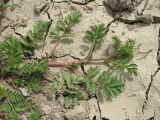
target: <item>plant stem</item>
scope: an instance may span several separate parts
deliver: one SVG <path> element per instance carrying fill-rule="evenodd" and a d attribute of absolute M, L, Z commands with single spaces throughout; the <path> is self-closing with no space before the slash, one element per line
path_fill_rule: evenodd
<path fill-rule="evenodd" d="M 92 44 L 89 52 L 86 58 L 87 60 L 91 60 L 92 59 L 92 55 L 95 48 L 95 44 Z"/>
<path fill-rule="evenodd" d="M 61 41 L 63 36 L 64 36 L 65 32 L 65 30 L 59 37 L 50 55 L 51 56 L 56 57 L 55 53 L 56 51 L 56 49 Z"/>
<path fill-rule="evenodd" d="M 57 56 L 55 54 L 57 46 L 58 46 L 61 40 L 61 38 L 59 38 L 54 47 L 51 53 L 51 56 Z"/>
<path fill-rule="evenodd" d="M 110 58 L 108 57 L 102 57 L 104 58 L 99 58 L 93 59 L 89 61 L 86 59 L 82 59 L 78 61 L 77 60 L 75 61 L 52 61 L 48 62 L 48 66 L 51 67 L 66 67 L 70 66 L 74 64 L 102 64 L 100 63 L 104 64 L 104 62 L 108 59 Z"/>
<path fill-rule="evenodd" d="M 109 57 L 103 57 L 101 58 L 97 58 L 90 60 L 93 61 L 104 61 L 109 59 Z"/>
<path fill-rule="evenodd" d="M 83 64 L 89 62 L 86 60 L 81 60 L 77 61 L 70 61 L 72 62 L 66 61 L 54 61 L 48 62 L 48 66 L 51 67 L 67 67 L 72 65 L 73 64 Z"/>

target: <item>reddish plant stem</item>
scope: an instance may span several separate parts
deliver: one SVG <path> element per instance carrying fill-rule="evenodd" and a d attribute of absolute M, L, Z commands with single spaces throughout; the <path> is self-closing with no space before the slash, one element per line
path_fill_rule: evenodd
<path fill-rule="evenodd" d="M 70 61 L 57 61 L 59 60 L 55 61 L 48 62 L 48 66 L 51 67 L 66 67 L 70 66 L 74 64 L 83 64 L 87 62 L 86 60 L 72 61 L 68 62 Z"/>
<path fill-rule="evenodd" d="M 51 56 L 56 56 L 55 53 L 56 53 L 56 49 L 59 44 L 61 40 L 60 38 L 56 43 L 51 53 Z"/>
<path fill-rule="evenodd" d="M 46 76 L 43 76 L 45 80 L 49 81 L 50 82 L 54 79 L 51 78 Z"/>
<path fill-rule="evenodd" d="M 85 59 L 82 59 L 78 61 L 79 60 L 73 61 L 57 61 L 59 60 L 56 61 L 52 61 L 48 62 L 48 66 L 51 67 L 68 67 L 74 64 L 104 64 L 104 62 L 109 58 L 103 57 L 105 58 L 101 58 L 93 59 L 89 61 Z"/>
<path fill-rule="evenodd" d="M 56 56 L 55 53 L 57 48 L 61 41 L 63 36 L 64 36 L 65 32 L 63 32 L 59 37 L 50 55 L 50 56 L 54 56 L 52 57 Z"/>

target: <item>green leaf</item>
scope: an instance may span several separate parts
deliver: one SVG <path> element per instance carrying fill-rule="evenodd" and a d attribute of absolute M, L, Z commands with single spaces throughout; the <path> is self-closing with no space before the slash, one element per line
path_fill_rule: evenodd
<path fill-rule="evenodd" d="M 79 104 L 79 103 L 76 97 L 74 96 L 68 96 L 66 97 L 65 98 L 65 102 L 64 100 L 65 104 L 65 108 L 70 108 L 74 107 L 74 106 Z"/>
<path fill-rule="evenodd" d="M 16 78 L 14 81 L 14 82 L 16 86 L 20 86 L 24 84 L 24 80 L 21 79 L 23 78 Z"/>
<path fill-rule="evenodd" d="M 60 38 L 67 39 L 65 38 L 70 39 L 71 39 L 73 35 L 73 34 L 70 33 L 71 28 L 78 22 L 79 22 L 80 19 L 82 15 L 80 11 L 74 11 L 72 12 L 67 16 L 63 19 L 59 21 L 55 27 L 51 32 L 52 37 L 57 40 L 59 40 Z"/>
<path fill-rule="evenodd" d="M 2 67 L 4 73 L 6 74 L 8 72 L 16 72 L 19 68 L 19 67 L 22 62 L 22 49 L 20 43 L 18 39 L 12 36 L 8 36 L 5 40 L 5 41 L 0 44 L 0 55 L 2 60 L 3 58 L 2 62 L 6 64 L 3 65 L 3 69 Z"/>
<path fill-rule="evenodd" d="M 112 38 L 117 49 L 119 49 L 122 45 L 122 43 L 120 39 L 116 36 L 115 36 Z"/>
<path fill-rule="evenodd" d="M 25 111 L 26 110 L 30 108 L 26 102 L 22 101 L 20 102 L 16 102 L 18 103 L 13 104 L 13 106 L 16 111 L 16 112 L 20 113 Z"/>
<path fill-rule="evenodd" d="M 31 74 L 42 76 L 46 73 L 48 69 L 47 62 L 48 61 L 39 61 L 41 62 L 34 60 L 32 62 L 27 64 L 22 67 L 21 66 L 20 73 L 21 75 L 26 76 L 33 75 Z"/>
<path fill-rule="evenodd" d="M 48 27 L 51 23 L 49 20 L 49 22 L 47 21 L 38 21 L 34 27 L 32 31 L 30 31 L 32 30 L 28 31 L 27 36 L 28 36 L 31 41 L 32 39 L 33 44 L 34 43 L 38 42 L 44 39 L 44 35 Z"/>
<path fill-rule="evenodd" d="M 102 103 L 104 100 L 110 100 L 114 97 L 118 96 L 119 94 L 123 92 L 124 88 L 124 84 L 119 81 L 116 79 L 112 77 L 111 78 L 111 74 L 107 72 L 103 72 L 99 77 L 96 82 L 97 86 L 97 96 Z"/>
<path fill-rule="evenodd" d="M 6 90 L 1 84 L 0 86 L 0 98 L 6 97 L 5 96 Z"/>
<path fill-rule="evenodd" d="M 109 78 L 110 80 L 111 74 L 111 73 L 104 71 L 104 72 L 100 74 L 96 82 L 98 82 L 96 83 L 102 85 L 105 84 L 107 81 L 108 83 Z"/>
<path fill-rule="evenodd" d="M 8 116 L 7 115 L 8 119 L 9 120 L 18 120 L 19 118 L 19 114 L 17 112 L 13 111 L 12 111 L 7 114 Z"/>
<path fill-rule="evenodd" d="M 36 48 L 36 44 L 32 42 L 28 42 L 25 38 L 22 39 L 21 37 L 20 42 L 20 43 L 23 49 L 22 51 L 23 51 L 24 56 L 30 56 L 34 55 L 34 51 Z"/>
<path fill-rule="evenodd" d="M 62 92 L 63 93 L 64 88 L 65 90 L 65 80 L 63 75 L 59 75 L 55 77 L 57 78 L 54 80 L 53 81 L 51 85 L 51 89 L 55 92 L 60 93 Z"/>
<path fill-rule="evenodd" d="M 97 67 L 91 67 L 87 70 L 87 74 L 86 72 L 88 78 L 94 78 L 100 71 L 100 67 L 96 66 Z"/>
<path fill-rule="evenodd" d="M 96 91 L 96 85 L 92 80 L 87 77 L 85 77 L 84 80 L 87 87 L 88 92 L 90 96 L 95 95 Z"/>
<path fill-rule="evenodd" d="M 37 108 L 33 110 L 31 116 L 27 119 L 30 120 L 42 120 L 42 110 L 41 109 L 37 107 Z"/>
<path fill-rule="evenodd" d="M 30 77 L 27 81 L 27 86 L 29 90 L 36 92 L 40 91 L 42 88 L 43 84 L 42 80 L 34 77 Z"/>
<path fill-rule="evenodd" d="M 4 101 L 5 102 L 1 101 L 0 106 L 0 112 L 5 112 L 7 115 L 7 120 L 14 119 L 12 120 L 17 120 L 19 116 L 18 112 L 19 113 L 23 112 L 28 109 L 29 109 L 29 106 L 26 105 L 28 105 L 25 101 L 24 97 L 18 92 L 14 91 L 12 91 L 8 89 L 3 88 L 3 91 L 6 93 L 3 93 L 5 97 Z M 2 90 L 2 87 L 1 88 Z M 8 100 L 5 100 L 6 99 Z"/>
<path fill-rule="evenodd" d="M 64 35 L 62 37 L 63 40 L 67 39 L 68 40 L 72 40 L 74 35 L 73 33 L 64 33 Z"/>
<path fill-rule="evenodd" d="M 129 64 L 129 66 L 128 64 L 126 68 L 128 72 L 128 73 L 131 77 L 133 75 L 137 76 L 138 75 L 137 70 L 138 72 L 137 65 L 135 64 Z"/>
<path fill-rule="evenodd" d="M 23 101 L 24 100 L 24 96 L 19 92 L 8 90 L 7 89 L 6 95 L 9 100 L 14 103 Z"/>
<path fill-rule="evenodd" d="M 101 43 L 104 39 L 107 33 L 108 29 L 104 24 L 100 24 L 98 25 L 90 26 L 90 30 L 86 31 L 85 39 L 89 41 L 89 42 L 93 44 L 97 44 Z"/>
<path fill-rule="evenodd" d="M 22 54 L 22 49 L 20 43 L 18 39 L 12 36 L 8 36 L 2 44 L 1 42 L 1 51 L 4 56 L 8 55 L 6 56 L 10 57 L 12 57 L 10 56 L 15 57 Z"/>
<path fill-rule="evenodd" d="M 114 58 L 118 60 L 121 59 L 119 60 L 131 61 L 133 59 L 134 49 L 134 42 L 130 40 L 131 41 L 127 41 L 124 45 L 121 45 L 120 41 L 117 37 L 117 39 L 119 42 L 118 42 L 114 40 L 115 43 L 117 47 L 117 56 Z M 118 45 L 119 43 L 120 45 Z"/>
<path fill-rule="evenodd" d="M 124 71 L 126 67 L 126 65 L 130 62 L 128 60 L 124 61 L 126 60 L 115 60 L 111 62 L 112 64 L 113 71 L 114 70 L 118 70 L 122 73 L 124 73 Z"/>
<path fill-rule="evenodd" d="M 82 82 L 83 80 L 84 79 L 80 76 L 75 74 L 70 74 L 70 75 L 65 77 L 64 79 L 65 79 L 68 86 L 69 87 L 73 88 L 71 87 Z"/>
<path fill-rule="evenodd" d="M 76 24 L 78 22 L 82 15 L 80 11 L 74 11 L 72 12 L 62 20 L 60 21 L 59 22 L 57 26 L 57 28 L 58 28 L 64 31 L 70 30 L 72 26 Z"/>
<path fill-rule="evenodd" d="M 0 103 L 0 112 L 7 112 L 7 113 L 11 112 L 12 108 L 9 103 L 7 103 L 3 102 L 5 103 Z"/>
<path fill-rule="evenodd" d="M 124 73 L 126 70 L 130 76 L 135 75 L 137 75 L 137 65 L 135 64 L 130 64 L 130 63 L 133 58 L 134 54 L 134 42 L 131 40 L 128 41 L 124 44 L 122 44 L 121 40 L 116 36 L 113 37 L 114 43 L 116 46 L 117 52 L 116 50 L 116 55 L 112 58 L 111 58 L 109 62 L 111 63 L 113 69 L 117 71 L 117 70 L 121 72 L 122 73 Z"/>
<path fill-rule="evenodd" d="M 17 72 L 15 71 L 19 70 L 20 65 L 22 62 L 22 57 L 20 56 L 16 56 L 18 57 L 9 57 L 6 64 L 4 65 L 3 70 L 6 72 Z"/>
<path fill-rule="evenodd" d="M 65 75 L 58 76 L 56 80 L 53 81 L 52 86 L 51 86 L 54 91 L 59 94 L 63 94 L 65 96 L 66 102 L 66 106 L 67 108 L 73 106 L 74 106 L 75 102 L 77 103 L 78 101 L 86 99 L 88 96 L 85 91 L 84 89 L 85 87 L 83 85 L 85 81 L 84 82 L 84 78 L 78 75 L 74 74 L 69 74 L 71 75 L 67 75 L 63 76 Z"/>
<path fill-rule="evenodd" d="M 0 11 L 4 10 L 7 6 L 5 2 L 3 1 L 5 0 L 0 0 Z"/>

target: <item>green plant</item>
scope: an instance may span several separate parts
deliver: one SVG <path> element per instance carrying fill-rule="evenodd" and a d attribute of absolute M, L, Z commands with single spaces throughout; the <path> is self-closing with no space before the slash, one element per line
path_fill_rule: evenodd
<path fill-rule="evenodd" d="M 58 94 L 63 94 L 65 98 L 65 106 L 68 108 L 72 107 L 78 104 L 80 100 L 84 100 L 87 99 L 92 96 L 97 96 L 99 100 L 104 101 L 104 99 L 106 100 L 110 100 L 120 94 L 124 89 L 124 84 L 120 81 L 118 80 L 114 77 L 112 77 L 111 73 L 105 71 L 99 74 L 98 78 L 96 78 L 96 77 L 100 71 L 100 68 L 98 67 L 92 67 L 87 70 L 86 76 L 82 76 L 74 74 L 57 76 L 57 79 L 53 81 L 52 86 L 51 88 Z"/>
<path fill-rule="evenodd" d="M 51 24 L 51 21 L 40 21 L 35 24 L 33 30 L 29 30 L 25 36 L 18 38 L 11 35 L 5 38 L 4 42 L 0 43 L 0 83 L 1 81 L 0 90 L 0 113 L 3 112 L 7 114 L 7 119 L 19 119 L 20 115 L 24 113 L 26 110 L 32 112 L 31 116 L 27 119 L 32 120 L 38 120 L 42 119 L 42 115 L 43 111 L 38 107 L 34 105 L 30 99 L 26 99 L 18 90 L 19 87 L 23 87 L 27 88 L 32 92 L 40 92 L 42 88 L 48 82 L 44 81 L 48 72 L 49 67 L 65 67 L 70 69 L 71 73 L 67 75 L 57 75 L 55 80 L 52 83 L 52 89 L 57 95 L 62 94 L 65 98 L 65 106 L 69 108 L 73 107 L 78 104 L 80 100 L 84 100 L 88 99 L 92 97 L 97 97 L 101 101 L 110 100 L 120 94 L 124 89 L 124 84 L 121 79 L 119 79 L 112 74 L 114 72 L 118 72 L 122 75 L 126 72 L 130 77 L 133 75 L 137 75 L 137 65 L 131 62 L 134 56 L 134 41 L 128 41 L 123 44 L 119 38 L 115 36 L 113 39 L 116 49 L 114 56 L 109 56 L 105 55 L 104 57 L 96 58 L 92 55 L 94 51 L 96 46 L 101 44 L 105 39 L 108 29 L 104 24 L 101 24 L 90 26 L 90 29 L 86 31 L 85 39 L 92 44 L 89 52 L 87 56 L 83 59 L 79 59 L 71 61 L 58 61 L 54 60 L 48 55 L 41 58 L 36 58 L 34 55 L 34 50 L 38 48 L 40 43 L 44 43 L 46 38 L 47 33 Z M 72 12 L 62 20 L 60 20 L 51 32 L 52 38 L 57 41 L 53 50 L 53 57 L 58 44 L 64 39 L 71 39 L 73 35 L 71 30 L 74 25 L 79 22 L 82 15 L 79 10 L 78 11 Z M 90 64 L 95 65 L 100 62 L 109 67 L 111 71 L 101 71 L 100 67 L 90 67 L 86 72 L 86 74 L 82 74 L 80 75 L 75 72 L 76 69 L 83 65 Z M 4 83 L 7 85 L 3 85 Z"/>
<path fill-rule="evenodd" d="M 42 42 L 44 43 L 46 35 L 46 34 L 48 27 L 51 23 L 51 21 L 38 21 L 35 25 L 33 29 L 34 30 L 30 30 L 26 33 L 28 34 L 23 38 L 20 39 L 21 46 L 23 47 L 23 51 L 25 56 L 30 56 L 34 55 L 34 51 L 38 46 L 39 43 Z"/>
<path fill-rule="evenodd" d="M 43 79 L 43 75 L 47 72 L 48 68 L 47 65 L 47 61 L 45 60 L 40 61 L 40 62 L 37 60 L 33 60 L 30 62 L 28 62 L 24 63 L 23 58 L 24 60 L 24 55 L 22 45 L 21 47 L 20 41 L 16 38 L 12 36 L 10 36 L 6 38 L 6 39 L 0 46 L 1 51 L 0 56 L 2 56 L 0 60 L 3 64 L 2 66 L 2 70 L 4 75 L 2 76 L 6 76 L 10 74 L 11 74 L 18 78 L 19 78 L 19 83 L 22 83 L 20 84 L 28 86 L 31 88 L 36 91 L 36 88 L 41 88 L 40 86 L 38 87 L 37 85 L 42 85 L 38 82 L 41 82 L 41 79 Z M 36 83 L 32 81 L 37 81 L 37 83 Z M 34 85 L 35 83 L 36 85 Z"/>
<path fill-rule="evenodd" d="M 131 41 L 128 41 L 123 45 L 119 38 L 116 36 L 113 37 L 113 38 L 115 46 L 116 46 L 116 49 L 114 57 L 113 57 L 108 61 L 106 62 L 110 62 L 112 64 L 112 68 L 117 71 L 117 70 L 121 72 L 122 73 L 126 72 L 131 76 L 133 75 L 131 74 L 136 75 L 137 75 L 137 65 L 133 63 L 132 64 L 130 63 L 133 58 L 134 54 L 134 42 L 130 40 Z"/>
<path fill-rule="evenodd" d="M 25 111 L 31 109 L 31 102 L 24 97 L 21 93 L 13 90 L 7 89 L 3 86 L 1 84 L 0 89 L 0 112 L 5 112 L 6 114 L 6 120 L 10 120 L 11 119 L 15 120 L 19 119 L 20 115 Z"/>
<path fill-rule="evenodd" d="M 72 39 L 73 34 L 70 32 L 72 27 L 77 23 L 78 23 L 80 19 L 82 16 L 81 12 L 79 11 L 76 11 L 72 12 L 62 20 L 58 21 L 58 22 L 54 29 L 52 29 L 51 34 L 53 38 L 54 39 L 58 42 L 56 43 L 54 48 L 51 54 L 51 55 L 55 56 L 55 51 L 59 43 L 64 39 L 68 39 L 68 40 Z"/>
<path fill-rule="evenodd" d="M 4 10 L 7 6 L 4 1 L 5 0 L 0 0 L 0 11 Z"/>
<path fill-rule="evenodd" d="M 74 104 L 78 104 L 78 100 L 84 100 L 85 97 L 86 99 L 85 95 L 84 88 L 83 88 L 79 85 L 83 84 L 84 81 L 82 77 L 78 75 L 74 74 L 72 74 L 65 76 L 63 75 L 57 76 L 57 80 L 53 82 L 52 87 L 53 90 L 57 92 L 57 94 L 63 94 L 65 97 L 66 95 L 65 100 L 65 105 L 67 108 L 76 105 Z"/>
<path fill-rule="evenodd" d="M 45 39 L 44 36 L 45 38 L 44 34 L 46 31 L 48 27 L 51 23 L 49 20 L 49 22 L 45 21 L 40 21 L 38 22 L 37 22 L 33 29 L 34 30 L 31 30 L 27 32 L 27 37 L 30 38 L 28 39 L 32 41 L 32 45 L 34 42 L 34 44 L 38 44 L 36 43 Z"/>
<path fill-rule="evenodd" d="M 132 61 L 134 53 L 134 42 L 132 41 L 127 41 L 126 43 L 122 44 L 121 40 L 116 36 L 113 37 L 113 41 L 116 48 L 115 54 L 112 56 L 107 56 L 107 55 L 101 58 L 93 58 L 93 55 L 92 55 L 94 51 L 96 46 L 101 44 L 103 41 L 107 33 L 108 29 L 104 24 L 98 24 L 100 25 L 96 25 L 90 26 L 90 29 L 86 31 L 85 40 L 92 44 L 91 45 L 90 51 L 85 59 L 81 59 L 77 61 L 69 62 L 59 61 L 60 65 L 59 63 L 58 66 L 56 62 L 50 62 L 48 63 L 49 67 L 56 66 L 71 67 L 75 69 L 78 67 L 74 67 L 83 64 L 91 64 L 96 62 L 103 61 L 104 64 L 109 65 L 110 70 L 112 70 L 111 72 L 107 71 L 102 71 L 104 72 L 100 73 L 100 68 L 98 67 L 92 67 L 87 70 L 86 75 L 87 76 L 82 76 L 75 74 L 66 75 L 58 76 L 56 80 L 53 81 L 52 85 L 52 89 L 58 94 L 62 94 L 65 98 L 65 106 L 68 108 L 72 107 L 77 104 L 78 104 L 80 100 L 88 99 L 89 97 L 93 96 L 97 96 L 97 97 L 100 101 L 109 100 L 110 100 L 120 94 L 124 89 L 124 85 L 121 80 L 114 76 L 112 71 L 118 72 L 122 75 L 123 75 L 125 71 L 130 77 L 133 75 L 137 75 L 137 65 L 132 63 L 129 63 Z M 99 74 L 99 76 L 96 75 Z"/>
<path fill-rule="evenodd" d="M 103 42 L 101 41 L 103 41 L 105 36 L 106 36 L 108 29 L 105 25 L 106 24 L 100 24 L 98 25 L 90 26 L 90 30 L 86 31 L 85 39 L 91 43 L 92 44 L 89 52 L 87 57 L 86 58 L 87 60 L 91 60 L 92 59 L 92 55 L 94 50 L 96 46 L 97 45 L 101 43 Z"/>
<path fill-rule="evenodd" d="M 44 75 L 47 73 L 48 69 L 47 63 L 47 59 L 41 60 L 42 61 L 36 60 L 27 60 L 25 55 L 29 56 L 33 55 L 34 50 L 30 49 L 30 46 L 35 49 L 37 48 L 37 43 L 44 39 L 44 35 L 46 30 L 48 30 L 46 28 L 49 24 L 49 22 L 45 22 L 41 21 L 34 26 L 34 30 L 33 31 L 29 31 L 27 35 L 23 38 L 18 39 L 18 38 L 12 36 L 8 36 L 5 40 L 5 41 L 0 44 L 0 60 L 1 66 L 0 68 L 1 74 L 0 78 L 6 80 L 10 75 L 13 80 L 9 81 L 8 85 L 12 84 L 17 87 L 26 87 L 31 91 L 37 92 L 40 91 L 43 85 Z M 38 119 L 41 115 L 41 113 L 34 110 L 34 104 L 32 104 L 19 92 L 14 89 L 10 89 L 2 86 L 0 84 L 0 112 L 6 113 L 7 120 L 13 119 L 14 120 L 18 120 L 21 114 L 22 114 L 27 110 L 33 111 L 33 113 L 30 118 L 30 120 L 34 120 L 34 117 Z"/>
<path fill-rule="evenodd" d="M 42 113 L 43 113 L 41 109 L 39 107 L 35 107 L 32 111 L 32 113 L 28 119 L 29 120 L 42 120 Z"/>

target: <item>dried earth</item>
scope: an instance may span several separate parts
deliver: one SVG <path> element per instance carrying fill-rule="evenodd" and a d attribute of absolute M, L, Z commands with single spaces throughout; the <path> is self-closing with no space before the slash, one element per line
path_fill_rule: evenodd
<path fill-rule="evenodd" d="M 124 41 L 130 39 L 135 40 L 136 46 L 134 62 L 138 65 L 139 75 L 131 79 L 125 79 L 125 91 L 118 97 L 108 102 L 100 103 L 95 97 L 87 101 L 82 101 L 81 104 L 73 109 L 65 109 L 63 106 L 63 97 L 61 97 L 57 100 L 55 100 L 55 96 L 46 86 L 43 93 L 32 95 L 34 101 L 41 106 L 44 113 L 44 119 L 47 120 L 160 120 L 160 45 L 160 1 L 158 0 L 112 0 L 104 0 L 106 4 L 103 4 L 103 0 L 10 0 L 9 4 L 14 6 L 7 9 L 5 15 L 0 24 L 0 40 L 2 41 L 7 35 L 11 34 L 17 36 L 17 37 L 25 35 L 28 30 L 32 29 L 33 25 L 39 20 L 53 21 L 49 29 L 46 39 L 46 46 L 42 49 L 36 50 L 36 56 L 40 56 L 51 52 L 55 43 L 51 39 L 49 32 L 55 25 L 58 19 L 63 17 L 68 14 L 72 10 L 79 10 L 83 13 L 83 17 L 80 22 L 72 29 L 75 34 L 74 40 L 70 43 L 63 41 L 58 48 L 57 53 L 59 55 L 69 54 L 75 57 L 84 58 L 89 50 L 89 45 L 83 42 L 84 31 L 87 30 L 90 25 L 98 23 L 103 23 L 109 26 L 109 30 L 104 43 L 101 48 L 96 50 L 94 57 L 99 55 L 103 56 L 106 52 L 107 47 L 112 40 L 111 38 L 115 35 L 119 36 Z M 53 74 L 60 72 L 66 72 L 66 68 L 52 68 L 51 70 Z M 60 59 L 66 60 L 73 59 L 72 57 L 67 56 Z M 28 114 L 25 114 L 21 117 L 25 120 Z M 132 2 L 135 3 L 133 7 L 128 7 Z M 102 66 L 104 70 L 107 68 Z M 84 68 L 87 69 L 88 65 Z M 130 1 L 130 3 L 126 2 Z"/>

